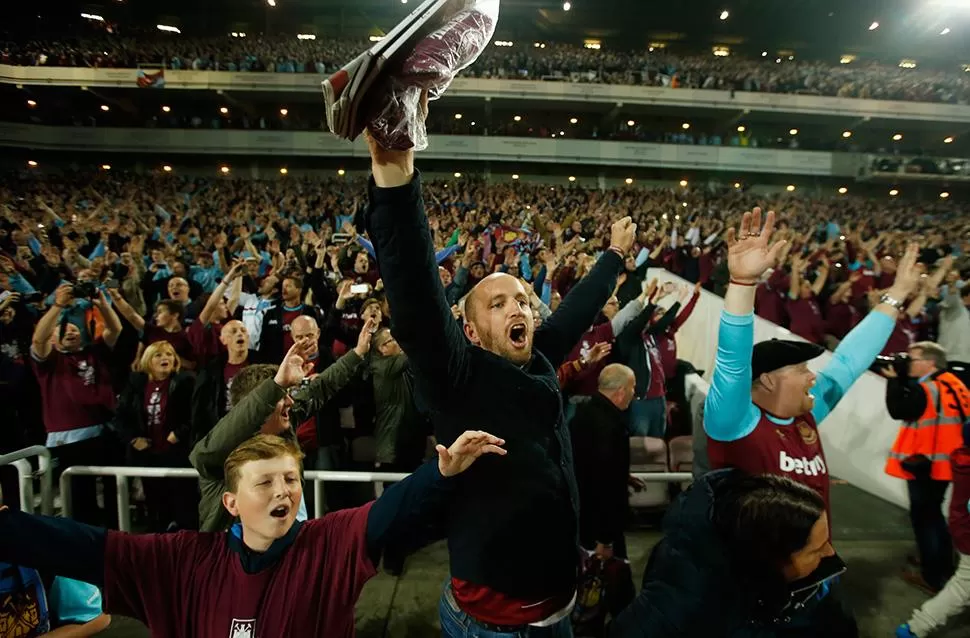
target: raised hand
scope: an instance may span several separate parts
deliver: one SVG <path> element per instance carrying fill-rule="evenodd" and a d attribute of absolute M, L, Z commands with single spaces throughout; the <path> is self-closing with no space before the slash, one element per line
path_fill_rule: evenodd
<path fill-rule="evenodd" d="M 612 225 L 610 247 L 618 249 L 625 254 L 629 252 L 633 245 L 636 235 L 636 231 L 637 225 L 632 222 L 632 218 L 628 216 L 618 220 Z"/>
<path fill-rule="evenodd" d="M 299 385 L 303 380 L 305 376 L 303 367 L 305 347 L 295 343 L 289 350 L 280 365 L 274 380 L 279 387 L 286 389 Z"/>
<path fill-rule="evenodd" d="M 354 350 L 356 354 L 362 358 L 370 351 L 374 333 L 377 331 L 378 325 L 372 316 L 365 323 L 358 337 L 358 342 Z"/>
<path fill-rule="evenodd" d="M 436 445 L 436 450 L 439 456 L 438 460 L 439 470 L 443 477 L 452 477 L 466 470 L 483 454 L 496 454 L 502 456 L 506 455 L 508 451 L 499 446 L 506 444 L 504 440 L 482 431 L 466 431 L 448 448 L 440 444 Z"/>
<path fill-rule="evenodd" d="M 585 358 L 585 364 L 595 364 L 609 356 L 612 349 L 612 344 L 608 342 L 601 342 L 594 345 L 588 352 Z"/>
<path fill-rule="evenodd" d="M 73 295 L 73 286 L 70 284 L 61 284 L 55 291 L 55 305 L 63 308 L 72 305 L 74 300 Z"/>
<path fill-rule="evenodd" d="M 916 266 L 919 254 L 919 245 L 914 242 L 908 244 L 905 253 L 898 263 L 895 280 L 887 293 L 890 297 L 899 301 L 903 301 L 916 292 L 921 284 L 922 274 Z"/>
<path fill-rule="evenodd" d="M 775 214 L 772 210 L 766 214 L 763 229 L 761 225 L 762 211 L 757 206 L 753 211 L 744 213 L 739 230 L 729 229 L 727 234 L 728 254 L 728 268 L 732 280 L 745 284 L 755 284 L 764 272 L 775 265 L 786 242 L 782 239 L 769 246 L 769 241 L 774 230 Z"/>

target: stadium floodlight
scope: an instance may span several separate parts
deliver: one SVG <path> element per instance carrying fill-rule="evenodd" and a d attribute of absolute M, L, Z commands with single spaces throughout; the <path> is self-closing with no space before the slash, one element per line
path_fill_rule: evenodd
<path fill-rule="evenodd" d="M 953 142 L 954 140 L 955 139 L 951 136 L 947 136 L 949 137 L 944 138 L 943 143 L 945 144 L 949 144 Z"/>
<path fill-rule="evenodd" d="M 82 18 L 94 21 L 103 22 L 106 20 L 100 15 L 82 12 L 80 15 Z"/>
<path fill-rule="evenodd" d="M 345 174 L 345 170 L 343 169 L 338 169 L 337 174 L 338 172 L 338 176 L 344 176 Z"/>
<path fill-rule="evenodd" d="M 633 184 L 634 181 L 633 178 L 626 178 L 625 182 L 628 186 L 629 185 Z"/>
<path fill-rule="evenodd" d="M 161 169 L 165 172 L 172 172 L 172 166 L 168 165 L 163 165 Z"/>
<path fill-rule="evenodd" d="M 280 174 L 283 175 L 287 175 L 288 173 L 288 169 L 285 167 L 281 167 L 279 170 Z"/>
<path fill-rule="evenodd" d="M 276 0 L 267 0 L 267 5 L 270 7 L 276 7 L 277 5 Z"/>
<path fill-rule="evenodd" d="M 578 123 L 579 119 L 574 117 L 569 119 L 570 124 L 574 125 Z"/>
<path fill-rule="evenodd" d="M 177 34 L 181 34 L 180 29 L 174 26 L 161 24 L 157 24 L 156 26 L 159 31 L 169 32 Z"/>
<path fill-rule="evenodd" d="M 889 195 L 892 197 L 894 197 L 899 195 L 899 193 L 898 189 L 892 189 L 889 191 Z"/>
<path fill-rule="evenodd" d="M 569 176 L 568 181 L 573 182 L 575 182 L 576 181 L 576 177 L 574 176 Z"/>
<path fill-rule="evenodd" d="M 847 139 L 851 137 L 852 136 L 852 132 L 848 130 L 844 131 L 843 130 L 842 137 L 846 139 Z"/>
<path fill-rule="evenodd" d="M 455 172 L 454 175 L 455 178 L 461 178 L 462 174 L 459 172 Z"/>
<path fill-rule="evenodd" d="M 571 2 L 567 1 L 563 3 L 563 11 L 570 11 L 572 7 Z"/>
<path fill-rule="evenodd" d="M 166 105 L 163 105 L 161 108 L 162 111 L 166 113 L 170 113 L 171 111 L 171 107 Z"/>
<path fill-rule="evenodd" d="M 848 191 L 847 187 L 843 187 L 845 186 L 838 188 L 838 193 L 843 195 L 847 193 Z"/>
<path fill-rule="evenodd" d="M 221 174 L 222 173 L 227 175 L 230 171 L 230 167 L 226 165 L 224 165 L 220 167 Z"/>
<path fill-rule="evenodd" d="M 102 164 L 101 167 L 102 170 L 106 171 L 110 171 L 111 169 L 111 165 L 109 164 Z"/>
<path fill-rule="evenodd" d="M 873 21 L 868 28 L 869 31 L 873 31 L 879 28 L 880 24 L 876 21 Z"/>
<path fill-rule="evenodd" d="M 939 34 L 939 35 L 944 36 L 950 33 L 951 31 L 952 30 L 948 27 L 944 27 Z"/>
<path fill-rule="evenodd" d="M 789 185 L 785 187 L 788 192 L 794 192 L 796 189 L 797 188 L 793 185 Z"/>
<path fill-rule="evenodd" d="M 797 128 L 792 128 L 789 130 L 789 134 L 793 136 L 797 135 L 799 131 L 798 130 Z"/>
<path fill-rule="evenodd" d="M 746 127 L 743 125 L 739 125 L 737 128 L 737 132 L 742 133 L 746 131 Z"/>
<path fill-rule="evenodd" d="M 943 191 L 945 192 L 941 192 L 939 196 L 942 200 L 943 199 L 949 198 L 950 194 L 949 192 Z"/>
<path fill-rule="evenodd" d="M 108 112 L 110 111 L 110 107 L 108 105 L 104 104 L 103 103 L 100 107 L 100 110 L 104 112 Z"/>
<path fill-rule="evenodd" d="M 302 34 L 297 34 L 297 39 L 300 40 L 315 40 L 317 35 L 313 34 L 308 34 L 300 33 Z"/>
<path fill-rule="evenodd" d="M 635 126 L 636 122 L 632 119 L 627 121 L 627 125 L 628 127 L 632 127 Z"/>
<path fill-rule="evenodd" d="M 372 42 L 378 42 L 382 40 L 383 40 L 384 36 L 382 35 L 372 35 L 370 36 L 369 37 L 369 41 Z"/>
<path fill-rule="evenodd" d="M 33 108 L 37 107 L 37 103 L 36 101 L 32 99 L 28 99 L 26 103 L 28 107 Z"/>
<path fill-rule="evenodd" d="M 722 21 L 726 20 L 729 16 L 729 12 L 727 10 L 723 10 L 720 14 L 719 19 Z"/>
<path fill-rule="evenodd" d="M 455 113 L 454 115 L 454 119 L 459 120 L 461 120 L 463 116 L 463 114 L 461 113 Z"/>
<path fill-rule="evenodd" d="M 897 142 L 902 140 L 903 138 L 902 134 L 896 133 L 898 134 L 893 135 L 892 140 Z"/>
<path fill-rule="evenodd" d="M 517 174 L 513 174 L 512 177 L 513 180 L 517 180 L 521 177 Z"/>
<path fill-rule="evenodd" d="M 28 160 L 27 165 L 32 168 L 36 168 L 38 165 L 38 163 L 36 161 L 32 160 Z"/>
<path fill-rule="evenodd" d="M 680 188 L 681 187 L 687 187 L 688 185 L 688 181 L 683 179 L 679 181 Z"/>
<path fill-rule="evenodd" d="M 685 130 L 689 130 L 691 125 L 687 122 L 684 122 L 681 126 L 682 129 Z"/>
<path fill-rule="evenodd" d="M 767 57 L 768 53 L 767 51 L 762 51 L 761 57 Z"/>

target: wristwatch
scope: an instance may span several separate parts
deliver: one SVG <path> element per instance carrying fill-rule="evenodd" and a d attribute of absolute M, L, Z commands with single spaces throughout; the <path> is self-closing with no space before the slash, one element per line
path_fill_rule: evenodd
<path fill-rule="evenodd" d="M 898 300 L 892 297 L 887 294 L 883 294 L 880 298 L 880 303 L 884 303 L 891 306 L 897 310 L 901 310 L 905 304 L 905 300 Z"/>

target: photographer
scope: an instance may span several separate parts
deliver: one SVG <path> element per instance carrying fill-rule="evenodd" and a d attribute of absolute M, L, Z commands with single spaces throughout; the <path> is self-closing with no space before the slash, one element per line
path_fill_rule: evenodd
<path fill-rule="evenodd" d="M 952 479 L 952 470 L 949 460 L 951 452 L 962 445 L 964 416 L 970 413 L 970 391 L 956 376 L 947 371 L 946 351 L 934 342 L 918 342 L 909 348 L 908 353 L 886 358 L 889 365 L 881 372 L 888 378 L 886 402 L 890 416 L 904 422 L 887 460 L 885 471 L 889 475 L 906 480 L 910 499 L 910 517 L 918 545 L 920 574 L 907 571 L 902 575 L 906 581 L 936 594 L 953 574 L 953 549 L 942 507 L 945 492 Z"/>

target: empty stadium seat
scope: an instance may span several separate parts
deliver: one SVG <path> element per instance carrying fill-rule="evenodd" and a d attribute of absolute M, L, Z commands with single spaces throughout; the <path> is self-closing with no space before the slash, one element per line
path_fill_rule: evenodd
<path fill-rule="evenodd" d="M 689 472 L 692 470 L 694 454 L 693 449 L 693 440 L 691 436 L 683 436 L 673 438 L 668 442 L 669 460 L 669 466 L 671 471 L 676 472 Z"/>

